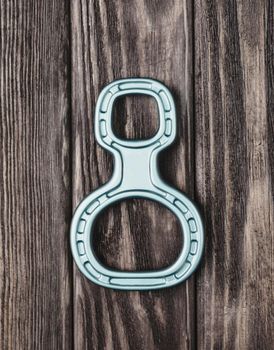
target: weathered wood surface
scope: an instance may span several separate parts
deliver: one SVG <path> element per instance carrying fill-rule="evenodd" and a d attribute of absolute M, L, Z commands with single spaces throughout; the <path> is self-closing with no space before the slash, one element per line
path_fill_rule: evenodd
<path fill-rule="evenodd" d="M 0 135 L 1 145 L 0 186 L 0 219 L 1 223 L 0 244 L 0 349 L 70 349 L 72 345 L 72 267 L 68 241 L 68 232 L 71 213 L 71 199 L 69 145 L 69 82 L 68 78 L 69 46 L 69 19 L 66 1 L 18 1 L 1 1 L 0 22 L 1 31 L 0 50 L 0 103 L 1 107 Z"/>
<path fill-rule="evenodd" d="M 273 349 L 274 329 L 274 260 L 273 239 L 274 232 L 273 209 L 274 138 L 273 129 L 274 108 L 273 82 L 273 29 L 273 1 L 199 1 L 195 2 L 195 118 L 196 198 L 201 204 L 205 217 L 207 238 L 204 262 L 197 278 L 197 349 Z"/>
<path fill-rule="evenodd" d="M 272 349 L 274 336 L 273 210 L 274 138 L 274 59 L 274 10 L 272 1 L 219 1 L 157 0 L 107 1 L 78 0 L 65 1 L 12 1 L 1 1 L 0 24 L 1 31 L 0 52 L 0 123 L 1 155 L 0 178 L 0 349 L 181 349 Z M 112 172 L 112 158 L 96 144 L 94 136 L 94 115 L 95 103 L 102 87 L 115 78 L 130 77 L 153 77 L 165 83 L 175 96 L 178 119 L 178 138 L 176 144 L 162 154 L 160 168 L 165 180 L 196 199 L 204 215 L 206 228 L 205 256 L 201 267 L 187 283 L 171 289 L 151 292 L 118 292 L 98 287 L 87 281 L 72 264 L 69 246 L 69 227 L 72 210 L 85 196 L 108 180 Z M 131 270 L 157 269 L 166 266 L 176 259 L 182 242 L 177 222 L 171 213 L 155 203 L 141 200 L 125 201 L 106 210 L 96 224 L 94 242 L 100 261 L 113 268 Z M 155 102 L 150 98 L 131 96 L 118 102 L 113 116 L 115 132 L 123 138 L 148 138 L 158 129 Z"/>
<path fill-rule="evenodd" d="M 71 15 L 72 31 L 72 86 L 73 146 L 73 202 L 74 208 L 83 197 L 108 180 L 112 171 L 112 158 L 96 144 L 94 136 L 94 109 L 98 95 L 103 86 L 115 79 L 125 77 L 152 77 L 164 82 L 172 91 L 175 97 L 178 116 L 178 143 L 162 157 L 161 168 L 164 178 L 175 186 L 191 194 L 193 189 L 192 165 L 190 160 L 192 151 L 191 141 L 192 126 L 192 4 L 188 1 L 135 1 L 129 3 L 124 1 L 72 1 Z M 194 331 L 194 286 L 193 279 L 177 287 L 161 291 L 147 292 L 122 292 L 104 289 L 90 283 L 75 268 L 74 299 L 75 349 L 182 349 L 193 348 L 195 342 Z M 133 270 L 160 268 L 174 261 L 180 249 L 181 242 L 179 228 L 173 216 L 159 205 L 140 200 L 132 200 L 120 204 L 106 211 L 98 222 L 95 237 L 95 244 L 97 253 L 103 262 L 113 268 Z M 157 117 L 152 102 L 145 99 L 131 98 L 124 99 L 117 107 L 116 128 L 120 135 L 128 137 L 147 137 L 155 130 Z"/>

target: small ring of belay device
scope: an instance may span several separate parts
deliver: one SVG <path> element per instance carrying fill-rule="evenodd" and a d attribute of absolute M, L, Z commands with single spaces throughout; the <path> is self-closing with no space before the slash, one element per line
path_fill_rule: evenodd
<path fill-rule="evenodd" d="M 105 87 L 100 94 L 96 107 L 95 118 L 95 135 L 98 143 L 104 148 L 111 152 L 115 159 L 113 175 L 110 181 L 86 197 L 76 209 L 71 226 L 71 248 L 74 259 L 79 269 L 88 279 L 97 284 L 108 288 L 130 290 L 147 290 L 158 289 L 173 286 L 187 279 L 194 271 L 200 262 L 203 250 L 204 236 L 202 221 L 198 211 L 192 201 L 179 191 L 164 183 L 157 170 L 157 157 L 160 151 L 165 148 L 173 142 L 176 134 L 176 118 L 174 102 L 169 90 L 161 83 L 151 79 L 132 78 L 115 81 Z M 101 264 L 95 255 L 92 243 L 93 226 L 97 216 L 102 210 L 116 202 L 128 198 L 144 198 L 153 200 L 162 204 L 174 213 L 179 220 L 183 236 L 183 245 L 179 256 L 175 262 L 167 268 L 154 271 L 130 272 L 116 271 L 109 269 Z M 111 116 L 114 102 L 116 98 L 130 94 L 140 94 L 149 95 L 155 98 L 157 102 L 160 120 L 159 129 L 155 136 L 147 140 L 122 140 L 116 137 L 112 130 Z"/>

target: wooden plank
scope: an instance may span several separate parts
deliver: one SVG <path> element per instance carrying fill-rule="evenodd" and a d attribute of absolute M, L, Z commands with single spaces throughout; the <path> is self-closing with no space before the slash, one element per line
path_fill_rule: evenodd
<path fill-rule="evenodd" d="M 72 345 L 72 300 L 71 296 L 72 268 L 68 244 L 68 232 L 71 212 L 69 142 L 69 49 L 69 27 L 68 8 L 65 1 L 2 1 L 0 15 L 1 38 L 0 45 L 0 90 L 1 116 L 0 129 L 1 151 L 0 184 L 1 197 L 0 206 L 1 225 L 0 238 L 0 349 L 70 349 Z"/>
<path fill-rule="evenodd" d="M 196 152 L 196 195 L 204 210 L 207 236 L 204 263 L 198 278 L 197 319 L 198 349 L 272 349 L 274 332 L 273 305 L 274 296 L 273 277 L 274 270 L 273 259 L 274 252 L 273 247 L 274 224 L 273 215 L 273 172 L 274 168 L 273 155 L 273 32 L 273 2 L 237 1 L 196 1 L 195 7 L 195 80 L 196 136 L 195 140 Z"/>
<path fill-rule="evenodd" d="M 188 1 L 131 1 L 130 5 L 126 2 L 119 0 L 114 2 L 106 1 L 72 1 L 71 13 L 72 19 L 72 87 L 73 129 L 73 199 L 74 207 L 89 193 L 108 180 L 112 172 L 112 158 L 96 144 L 94 136 L 94 115 L 95 103 L 101 89 L 112 80 L 124 77 L 148 77 L 155 78 L 165 83 L 172 91 L 175 97 L 178 116 L 178 139 L 176 144 L 161 157 L 161 170 L 165 179 L 173 185 L 191 194 L 193 189 L 193 177 L 191 160 L 192 150 L 192 141 L 190 137 L 192 129 L 192 4 Z M 75 349 L 186 349 L 194 347 L 194 284 L 193 280 L 174 288 L 151 292 L 122 292 L 104 289 L 89 282 L 75 269 L 74 303 Z M 173 216 L 157 204 L 139 200 L 132 200 L 119 204 L 105 212 L 96 226 L 94 241 L 98 257 L 111 268 L 133 270 L 159 268 L 167 265 L 175 260 L 181 245 L 180 230 Z M 155 128 L 157 123 L 154 105 L 149 98 L 127 98 L 117 105 L 115 128 L 119 134 L 129 137 L 148 137 Z"/>

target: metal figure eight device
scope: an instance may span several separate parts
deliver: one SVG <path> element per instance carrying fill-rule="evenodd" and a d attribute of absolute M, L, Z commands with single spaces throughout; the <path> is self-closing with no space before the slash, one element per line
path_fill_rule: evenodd
<path fill-rule="evenodd" d="M 152 79 L 130 78 L 112 82 L 103 89 L 98 99 L 95 115 L 95 134 L 97 142 L 114 156 L 114 168 L 113 175 L 109 182 L 89 195 L 80 203 L 75 212 L 71 226 L 71 248 L 74 259 L 79 269 L 88 279 L 97 284 L 108 288 L 130 290 L 147 290 L 158 289 L 173 286 L 187 279 L 193 273 L 200 261 L 203 252 L 204 236 L 202 221 L 199 213 L 192 201 L 179 191 L 163 182 L 158 172 L 157 159 L 159 152 L 170 145 L 174 141 L 176 133 L 176 118 L 174 102 L 169 90 L 161 83 Z M 183 237 L 183 246 L 179 256 L 173 264 L 163 270 L 135 272 L 115 271 L 102 265 L 95 255 L 92 243 L 93 228 L 95 220 L 100 212 L 115 202 L 123 200 L 128 198 L 146 198 L 160 203 L 168 208 L 179 220 Z M 147 140 L 122 140 L 116 137 L 112 130 L 112 111 L 115 100 L 120 97 L 129 94 L 139 94 L 150 95 L 156 99 L 158 107 L 160 121 L 158 131 L 155 136 Z"/>

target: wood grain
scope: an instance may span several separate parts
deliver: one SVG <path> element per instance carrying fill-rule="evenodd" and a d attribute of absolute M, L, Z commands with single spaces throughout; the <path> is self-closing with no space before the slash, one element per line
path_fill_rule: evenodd
<path fill-rule="evenodd" d="M 274 231 L 273 208 L 273 142 L 274 138 L 273 131 L 273 28 L 273 2 L 239 1 L 196 1 L 195 6 L 195 115 L 196 197 L 204 209 L 207 236 L 204 263 L 199 275 L 197 290 L 197 349 L 272 349 L 274 336 L 274 290 L 273 239 Z"/>
<path fill-rule="evenodd" d="M 68 244 L 68 230 L 71 212 L 69 141 L 69 83 L 68 79 L 69 45 L 69 12 L 65 1 L 14 1 L 1 1 L 0 22 L 1 33 L 0 50 L 0 106 L 1 114 L 0 129 L 1 151 L 0 184 L 1 199 L 0 204 L 1 229 L 0 236 L 0 349 L 70 349 L 72 345 L 72 268 Z"/>
<path fill-rule="evenodd" d="M 274 162 L 273 142 L 274 138 L 274 16 L 273 1 L 242 1 L 134 0 L 130 1 L 82 0 L 60 1 L 27 1 L 12 0 L 0 2 L 0 112 L 1 167 L 0 173 L 0 349 L 170 349 L 258 349 L 269 350 L 273 348 L 274 330 L 274 277 L 273 256 L 274 214 L 273 210 Z M 72 209 L 89 193 L 110 179 L 113 165 L 111 157 L 96 144 L 94 136 L 94 109 L 99 92 L 108 82 L 121 77 L 150 77 L 160 80 L 170 88 L 175 98 L 178 121 L 178 141 L 160 157 L 160 170 L 165 180 L 197 200 L 203 212 L 206 229 L 205 256 L 200 270 L 187 283 L 165 290 L 146 292 L 122 292 L 104 289 L 89 282 L 72 265 L 68 235 Z M 134 199 L 117 204 L 103 212 L 96 225 L 93 243 L 99 259 L 110 268 L 128 270 L 146 270 L 163 268 L 175 260 L 183 244 L 178 223 L 173 214 L 154 202 Z M 115 133 L 124 138 L 149 138 L 157 129 L 158 123 L 155 102 L 150 97 L 131 96 L 117 101 L 113 117 Z"/>
<path fill-rule="evenodd" d="M 193 166 L 191 162 L 192 144 L 191 136 L 192 132 L 192 4 L 188 1 L 131 1 L 129 6 L 128 2 L 120 1 L 72 1 L 71 13 L 72 33 L 72 75 L 73 147 L 73 201 L 74 207 L 90 192 L 107 181 L 112 173 L 112 158 L 96 144 L 94 137 L 94 115 L 95 103 L 102 87 L 115 79 L 125 77 L 148 77 L 155 78 L 165 83 L 172 91 L 175 97 L 178 116 L 178 142 L 161 157 L 161 172 L 168 182 L 191 195 L 193 188 Z M 193 279 L 175 288 L 152 292 L 119 292 L 98 287 L 89 282 L 75 268 L 74 299 L 75 349 L 184 349 L 193 348 L 195 342 L 194 331 L 194 286 Z M 154 203 L 138 200 L 132 200 L 119 204 L 105 212 L 97 224 L 94 242 L 98 256 L 104 263 L 113 268 L 131 270 L 137 270 L 163 267 L 175 260 L 182 244 L 177 223 L 173 215 Z M 131 97 L 121 101 L 117 107 L 116 130 L 120 135 L 132 138 L 146 138 L 156 129 L 156 117 L 151 100 Z"/>

